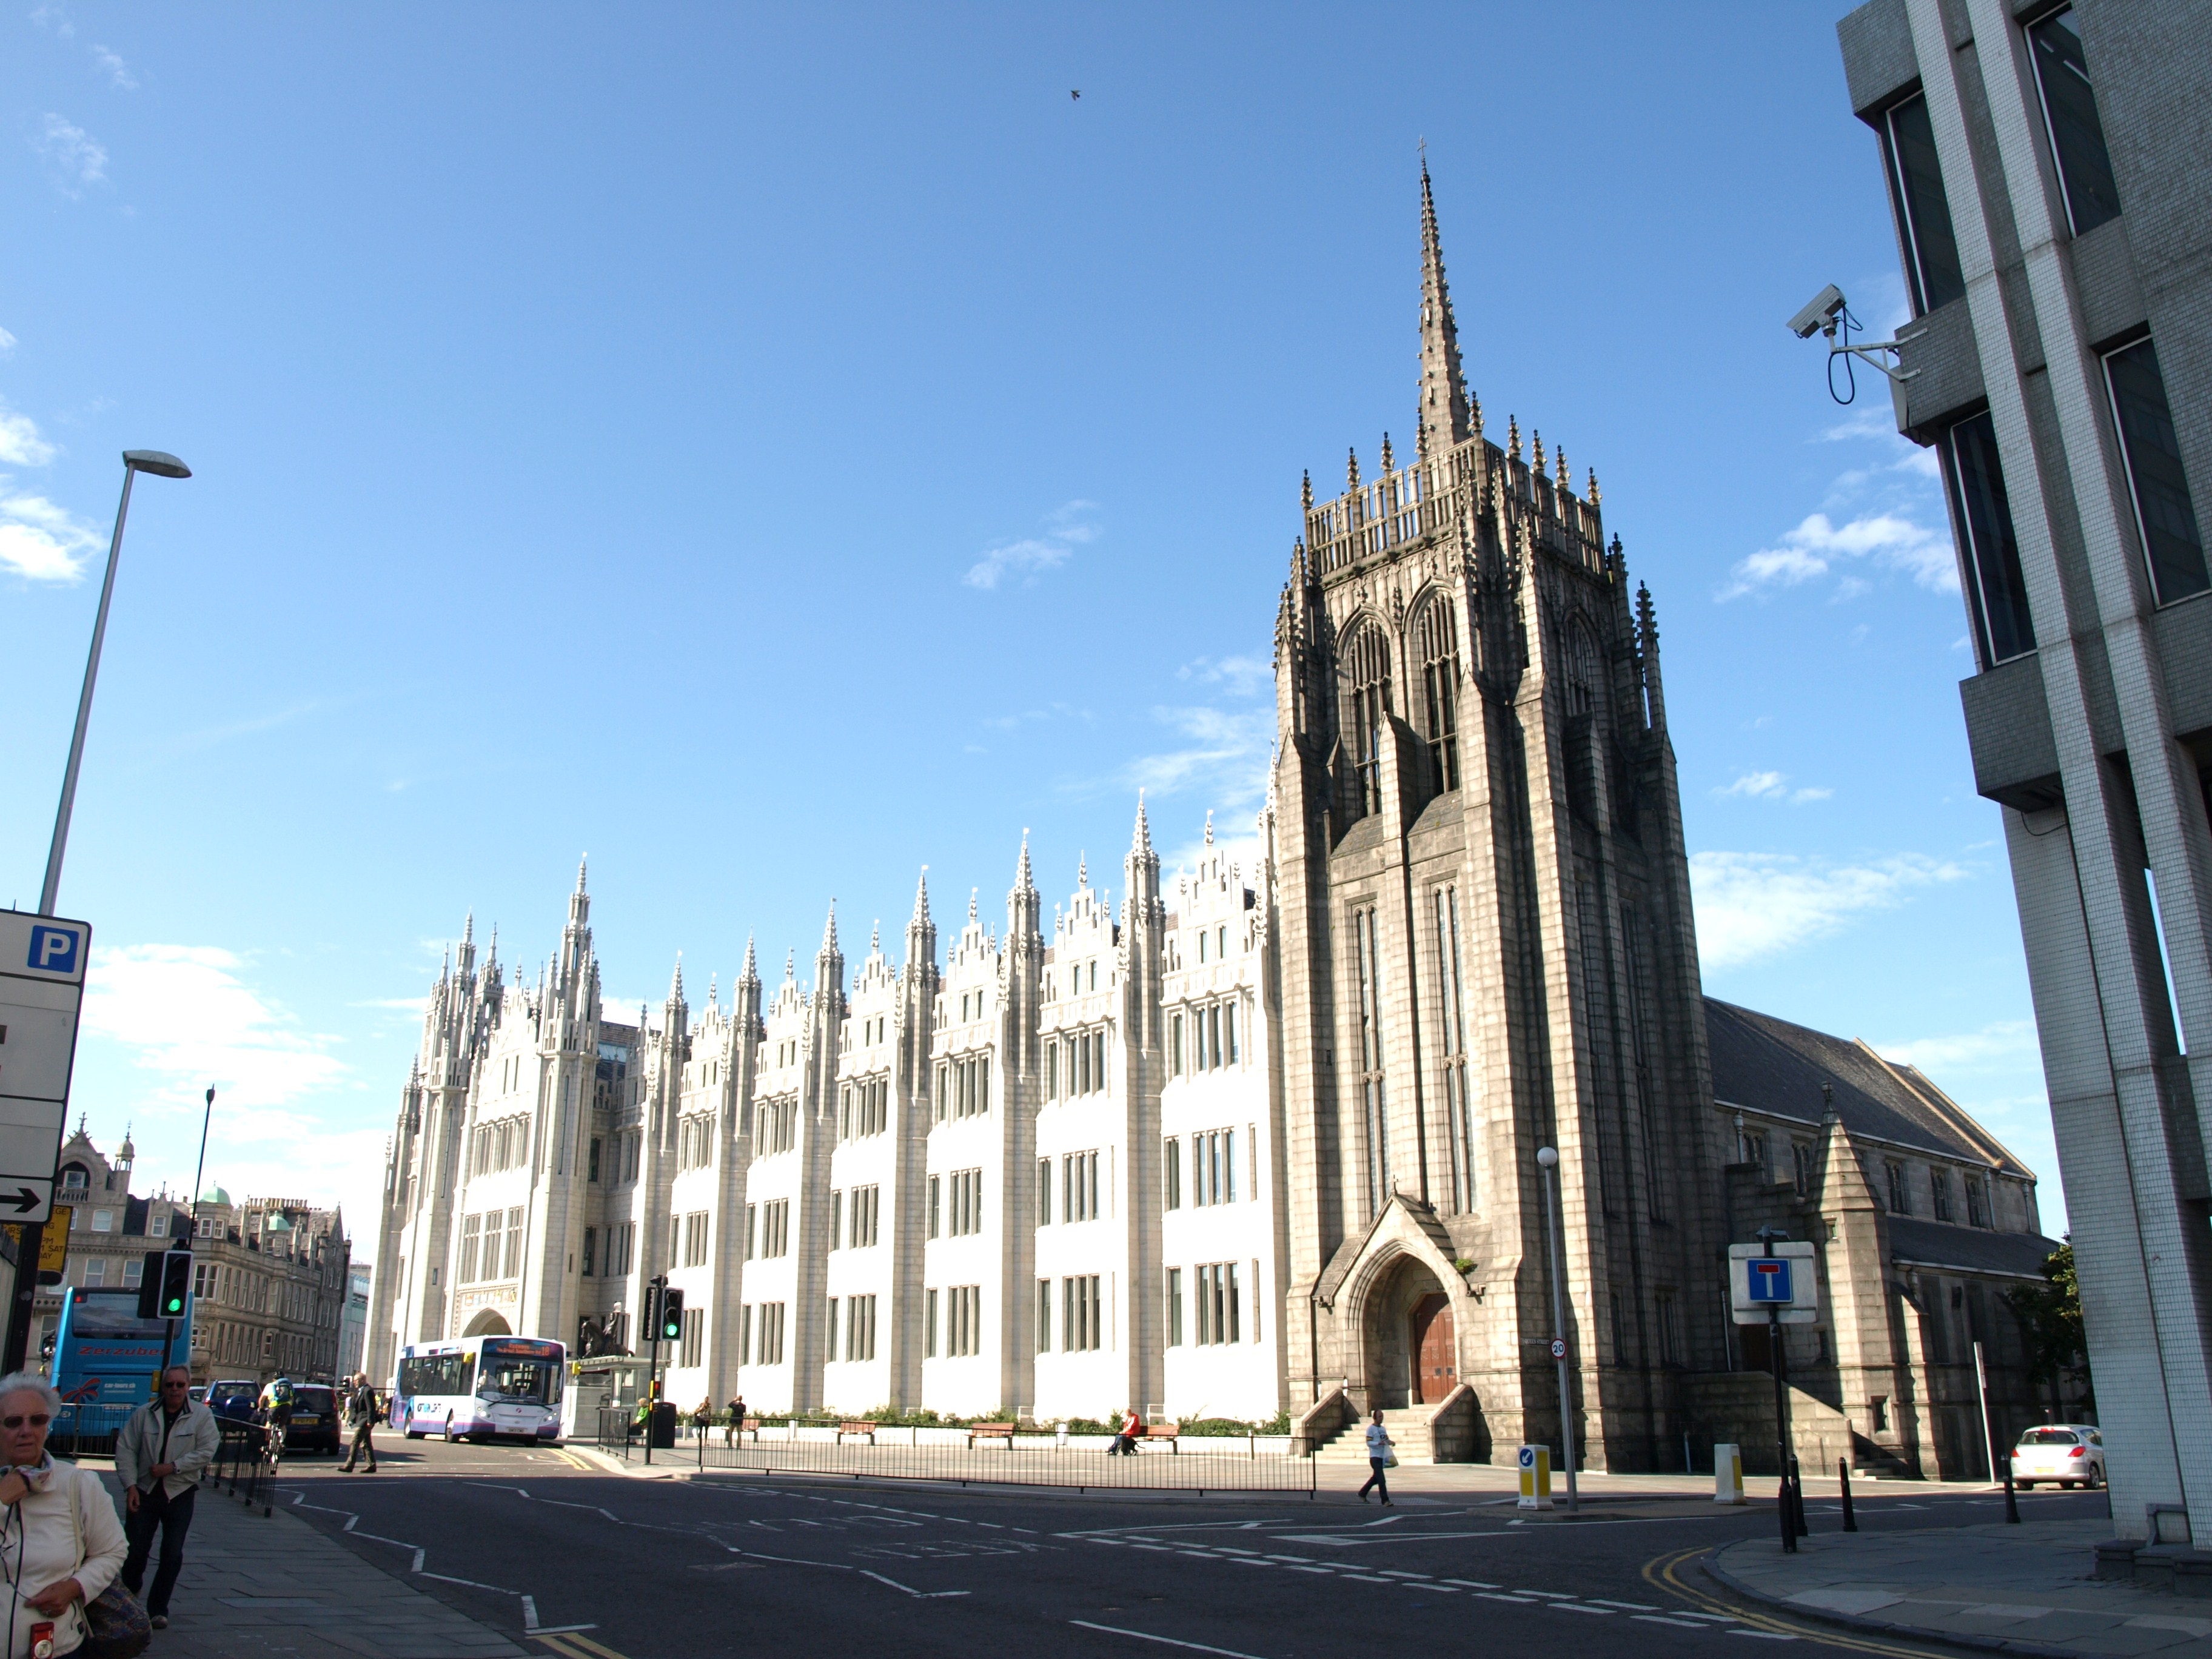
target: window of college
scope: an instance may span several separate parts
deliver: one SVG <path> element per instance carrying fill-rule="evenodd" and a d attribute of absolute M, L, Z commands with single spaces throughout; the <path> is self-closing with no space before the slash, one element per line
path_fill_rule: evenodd
<path fill-rule="evenodd" d="M 1108 1086 L 1107 1034 L 1103 1028 L 1047 1038 L 1045 1048 L 1047 1099 L 1058 1100 L 1105 1091 Z"/>
<path fill-rule="evenodd" d="M 1187 1011 L 1178 1011 L 1170 1018 L 1170 1074 L 1196 1073 L 1239 1065 L 1240 1058 L 1237 1029 L 1237 1000 L 1229 999 L 1202 1004 Z M 1190 1036 L 1187 1051 L 1185 1036 L 1187 1026 Z"/>
<path fill-rule="evenodd" d="M 1068 1277 L 1062 1280 L 1062 1352 L 1091 1352 L 1103 1346 L 1103 1328 L 1100 1275 L 1091 1274 Z"/>
<path fill-rule="evenodd" d="M 979 1053 L 942 1063 L 937 1066 L 935 1118 L 939 1121 L 984 1115 L 988 1111 L 990 1063 L 988 1054 Z"/>

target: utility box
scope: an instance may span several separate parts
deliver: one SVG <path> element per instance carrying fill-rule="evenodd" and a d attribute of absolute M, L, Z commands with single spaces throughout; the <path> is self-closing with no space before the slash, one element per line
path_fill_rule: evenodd
<path fill-rule="evenodd" d="M 655 1449 L 672 1449 L 675 1445 L 678 1419 L 678 1409 L 672 1401 L 662 1401 L 653 1405 L 649 1424 L 649 1445 Z"/>

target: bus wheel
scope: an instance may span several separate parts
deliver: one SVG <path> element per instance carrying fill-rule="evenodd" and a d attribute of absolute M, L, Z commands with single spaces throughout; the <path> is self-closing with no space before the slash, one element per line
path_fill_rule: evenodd
<path fill-rule="evenodd" d="M 422 1439 L 426 1437 L 426 1431 L 410 1430 L 405 1431 L 405 1437 L 409 1439 Z"/>

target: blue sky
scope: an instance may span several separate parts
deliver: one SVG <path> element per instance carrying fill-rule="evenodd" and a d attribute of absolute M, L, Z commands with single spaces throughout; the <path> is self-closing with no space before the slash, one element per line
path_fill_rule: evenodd
<path fill-rule="evenodd" d="M 1418 141 L 1426 138 L 1468 374 L 1495 428 L 1510 416 L 1601 475 L 1608 522 L 1657 601 L 1709 991 L 1913 1057 L 2042 1173 L 2047 1229 L 2063 1219 L 1997 808 L 1974 797 L 1955 684 L 1970 667 L 1944 514 L 1928 458 L 1895 436 L 1880 383 L 1843 410 L 1783 320 L 1832 279 L 1874 330 L 1895 322 L 1901 296 L 1872 137 L 1849 116 L 1829 5 L 905 8 L 135 8 L 18 2 L 0 48 L 0 595 L 10 648 L 0 660 L 0 902 L 34 904 L 125 447 L 172 449 L 198 475 L 137 490 L 60 908 L 94 921 L 99 951 L 76 1097 L 106 1142 L 132 1123 L 146 1180 L 189 1183 L 204 1086 L 220 1085 L 210 1179 L 344 1203 L 363 1227 L 428 981 L 466 912 L 535 969 L 586 851 L 610 996 L 660 1000 L 680 950 L 695 1000 L 757 931 L 765 966 L 812 951 L 833 895 L 851 956 L 878 915 L 896 929 L 926 861 L 941 915 L 975 888 L 998 922 L 1025 826 L 1050 900 L 1071 889 L 1079 854 L 1114 886 L 1140 786 L 1171 864 L 1213 810 L 1224 836 L 1249 833 L 1273 730 L 1267 655 L 1305 468 L 1334 488 L 1348 449 L 1408 448 L 1417 373 Z"/>

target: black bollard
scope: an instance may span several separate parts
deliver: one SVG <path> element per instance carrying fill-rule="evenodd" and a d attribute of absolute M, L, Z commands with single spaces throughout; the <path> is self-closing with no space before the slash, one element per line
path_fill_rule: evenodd
<path fill-rule="evenodd" d="M 2010 1466 L 2010 1460 L 2008 1456 L 2003 1462 L 2003 1487 L 2007 1523 L 2020 1524 L 2021 1519 Z"/>
<path fill-rule="evenodd" d="M 1838 1458 L 1841 1488 L 1842 1530 L 1847 1533 L 1856 1533 L 1858 1529 L 1856 1521 L 1850 1487 L 1848 1458 Z"/>
<path fill-rule="evenodd" d="M 1809 1528 L 1807 1521 L 1801 1469 L 1798 1458 L 1793 1454 L 1790 1461 L 1790 1483 L 1792 1492 L 1793 1514 L 1796 1534 L 1798 1537 L 1809 1536 Z"/>

